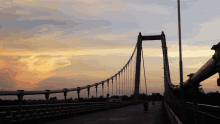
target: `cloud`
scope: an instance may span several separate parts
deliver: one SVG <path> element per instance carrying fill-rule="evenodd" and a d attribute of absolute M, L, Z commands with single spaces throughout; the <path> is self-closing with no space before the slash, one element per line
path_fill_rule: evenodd
<path fill-rule="evenodd" d="M 11 73 L 7 71 L 11 71 L 9 67 L 6 72 L 2 72 L 2 68 L 0 71 L 0 90 L 6 91 L 13 90 L 17 90 L 17 83 L 13 80 L 11 79 L 11 75 L 8 73 Z"/>
<path fill-rule="evenodd" d="M 40 47 L 47 48 L 67 48 L 70 46 L 67 44 L 63 44 L 61 41 L 60 43 L 58 38 L 56 38 L 59 33 L 60 32 L 54 32 L 54 34 L 42 35 L 40 37 L 36 38 L 24 38 L 17 36 L 14 34 L 14 37 L 13 35 L 6 37 L 6 35 L 3 39 L 3 40 L 6 44 L 6 47 L 12 49 L 21 49 L 32 50 L 36 49 Z"/>
<path fill-rule="evenodd" d="M 207 45 L 205 46 L 210 45 L 212 45 L 217 44 L 219 39 L 220 39 L 218 35 L 218 30 L 220 27 L 219 25 L 220 21 L 220 16 L 217 16 L 208 20 L 203 23 L 199 23 L 195 24 L 195 25 L 192 30 L 192 33 L 190 33 L 186 34 L 187 38 L 187 40 L 185 40 L 186 43 L 192 45 L 200 45 L 198 46 Z"/>
<path fill-rule="evenodd" d="M 58 68 L 57 71 L 60 71 L 71 70 L 71 73 L 76 73 L 86 71 L 107 71 L 107 69 L 102 67 L 102 64 L 100 63 L 98 62 L 100 61 L 94 60 L 89 59 L 89 62 L 88 60 L 86 61 L 82 61 L 84 62 L 77 60 L 73 59 L 69 59 L 70 63 L 69 65 L 61 68 Z M 80 56 L 84 58 L 86 57 Z M 91 56 L 86 56 L 89 57 Z M 98 67 L 97 65 L 98 63 Z"/>
<path fill-rule="evenodd" d="M 78 74 L 78 75 L 73 77 L 69 76 L 56 76 L 49 78 L 46 79 L 41 81 L 38 86 L 40 87 L 36 88 L 36 89 L 41 90 L 49 89 L 51 90 L 67 88 L 73 88 L 89 85 L 96 83 L 97 83 L 103 80 L 103 78 L 92 77 L 87 75 L 82 75 Z"/>
<path fill-rule="evenodd" d="M 55 9 L 59 7 L 57 6 L 59 6 L 61 2 L 59 1 L 46 1 L 32 0 L 12 0 L 14 1 L 10 0 L 10 4 L 13 6 L 14 5 L 18 5 L 22 6 L 21 5 L 25 6 L 29 6 L 34 8 L 38 7 L 41 8 L 39 7 L 44 8 L 48 8 Z"/>
<path fill-rule="evenodd" d="M 16 15 L 15 17 L 14 14 L 9 14 L 0 12 L 0 16 L 3 17 L 5 17 L 1 19 L 1 23 L 5 22 L 9 22 L 16 19 Z"/>
<path fill-rule="evenodd" d="M 28 20 L 24 20 L 22 21 L 11 21 L 10 23 L 8 22 L 2 23 L 3 27 L 7 26 L 5 25 L 13 26 L 17 28 L 22 28 L 26 29 L 35 28 L 37 26 L 45 24 L 58 25 L 66 25 L 66 22 L 62 21 L 46 20 L 34 20 L 32 21 Z"/>
<path fill-rule="evenodd" d="M 148 4 L 129 4 L 128 6 L 132 7 L 134 9 L 139 12 L 139 11 L 148 12 L 159 14 L 164 14 L 168 15 L 171 14 L 171 11 L 168 9 L 164 7 L 160 6 L 159 6 L 155 3 L 151 4 L 150 5 Z"/>
<path fill-rule="evenodd" d="M 72 19 L 75 21 L 73 22 L 80 23 L 82 24 L 80 25 L 78 25 L 74 27 L 75 29 L 80 30 L 88 30 L 92 28 L 98 28 L 102 26 L 110 26 L 111 24 L 111 22 L 106 20 L 89 20 L 75 19 L 76 18 Z"/>
<path fill-rule="evenodd" d="M 24 4 L 30 3 L 34 3 L 39 1 L 37 0 L 13 0 L 13 3 L 26 3 Z"/>
<path fill-rule="evenodd" d="M 120 1 L 111 1 L 111 2 L 107 0 L 104 1 L 106 2 L 102 1 L 100 1 L 94 2 L 97 4 L 88 3 L 90 4 L 81 1 L 73 2 L 76 4 L 74 4 L 70 7 L 74 8 L 75 11 L 82 13 L 84 13 L 91 16 L 98 16 L 104 12 L 105 11 L 125 11 L 127 7 L 128 8 L 129 8 L 131 7 L 127 6 L 127 3 L 124 3 Z M 81 9 L 81 7 L 85 7 L 87 9 Z M 115 9 L 112 9 L 113 8 Z"/>

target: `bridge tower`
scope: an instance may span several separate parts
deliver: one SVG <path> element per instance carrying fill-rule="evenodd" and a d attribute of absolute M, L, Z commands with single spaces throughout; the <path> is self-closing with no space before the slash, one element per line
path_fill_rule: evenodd
<path fill-rule="evenodd" d="M 167 51 L 166 40 L 164 32 L 162 32 L 161 37 L 162 51 L 163 49 L 162 53 L 163 51 L 163 59 L 164 65 L 163 63 L 164 67 L 163 66 L 164 70 L 164 84 L 165 88 L 164 93 L 164 97 L 165 101 L 170 101 L 170 93 L 168 83 L 172 82 L 171 81 L 170 76 L 169 65 Z"/>
<path fill-rule="evenodd" d="M 137 51 L 136 62 L 136 66 L 135 81 L 135 85 L 134 96 L 134 100 L 138 100 L 139 91 L 140 77 L 140 70 L 141 64 L 140 66 L 141 62 L 141 57 L 142 43 L 142 36 L 140 31 L 139 34 L 137 44 Z"/>
<path fill-rule="evenodd" d="M 136 65 L 135 82 L 134 96 L 134 100 L 138 100 L 139 91 L 140 77 L 140 72 L 141 56 L 142 44 L 142 40 L 161 40 L 163 51 L 162 50 L 163 54 L 164 70 L 164 83 L 165 89 L 164 96 L 166 96 L 165 100 L 170 100 L 170 93 L 168 85 L 169 82 L 170 84 L 170 76 L 168 60 L 167 53 L 166 41 L 164 32 L 162 31 L 161 35 L 142 36 L 140 31 L 139 34 L 137 41 L 137 50 Z M 166 76 L 167 75 L 169 76 Z"/>

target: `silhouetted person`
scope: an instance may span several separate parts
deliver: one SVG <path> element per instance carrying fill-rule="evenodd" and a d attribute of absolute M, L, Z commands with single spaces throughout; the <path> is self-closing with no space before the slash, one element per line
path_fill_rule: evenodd
<path fill-rule="evenodd" d="M 154 100 L 152 100 L 152 103 L 154 107 Z"/>
<path fill-rule="evenodd" d="M 146 111 L 144 112 L 148 111 L 148 101 L 144 101 L 143 103 L 144 109 L 143 111 Z"/>

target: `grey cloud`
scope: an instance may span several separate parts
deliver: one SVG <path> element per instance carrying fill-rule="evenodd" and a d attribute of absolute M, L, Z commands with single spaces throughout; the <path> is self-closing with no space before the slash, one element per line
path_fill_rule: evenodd
<path fill-rule="evenodd" d="M 112 29 L 116 29 L 129 28 L 139 28 L 138 23 L 136 22 L 124 22 L 112 20 L 109 21 L 113 24 L 110 26 Z"/>
<path fill-rule="evenodd" d="M 9 75 L 9 73 L 5 72 L 0 72 L 0 90 L 6 90 L 4 91 L 11 90 L 16 90 L 16 87 L 17 85 L 15 81 L 13 81 Z"/>
<path fill-rule="evenodd" d="M 8 13 L 4 13 L 0 12 L 1 21 L 0 25 L 1 24 L 4 22 L 9 22 L 13 20 L 16 20 L 17 17 L 13 14 Z"/>
<path fill-rule="evenodd" d="M 5 25 L 13 26 L 17 28 L 22 28 L 26 29 L 35 28 L 37 26 L 45 24 L 61 25 L 66 25 L 66 22 L 61 21 L 49 20 L 34 20 L 32 21 L 28 20 L 18 21 L 12 20 L 14 21 L 9 22 L 11 23 L 7 22 L 2 23 L 3 27 L 7 26 Z"/>
<path fill-rule="evenodd" d="M 128 10 L 126 11 L 121 11 L 123 12 L 119 11 L 105 11 L 98 16 L 104 17 L 102 18 L 106 20 L 114 21 L 113 19 L 117 20 L 119 23 L 119 21 L 122 22 L 131 22 L 130 25 L 132 22 L 135 23 L 137 22 L 137 20 L 133 14 Z"/>
<path fill-rule="evenodd" d="M 100 78 L 92 77 L 90 77 L 86 75 L 77 75 L 77 77 L 56 77 L 56 76 L 48 78 L 44 80 L 43 80 L 39 83 L 39 87 L 34 90 L 43 90 L 48 89 L 52 90 L 57 89 L 70 88 L 74 88 L 87 85 L 97 83 L 105 79 Z"/>
<path fill-rule="evenodd" d="M 18 6 L 10 6 L 12 7 L 5 8 L 1 10 L 0 11 L 1 23 L 4 22 L 11 22 L 13 20 L 17 20 L 15 19 L 20 17 L 20 15 L 17 15 L 16 12 L 18 10 L 23 10 L 23 8 Z"/>
<path fill-rule="evenodd" d="M 1 30 L 0 28 L 0 34 L 6 34 L 15 33 L 19 33 L 27 29 L 21 28 L 17 28 L 13 26 L 8 26 L 7 24 L 4 28 L 3 26 Z M 1 39 L 3 38 L 2 36 Z"/>
<path fill-rule="evenodd" d="M 191 42 L 187 42 L 187 39 L 185 43 L 186 44 L 192 46 L 210 46 L 210 51 L 211 49 L 211 48 L 214 44 L 215 45 L 219 43 L 219 39 L 215 40 L 213 40 L 209 41 L 211 40 L 203 41 L 197 41 Z"/>
<path fill-rule="evenodd" d="M 70 87 L 72 86 L 70 85 L 74 83 L 73 79 L 68 80 L 67 78 L 63 77 L 51 77 L 53 78 L 48 78 L 44 80 L 43 80 L 37 85 L 40 87 L 36 89 L 41 90 L 49 89 L 52 90 L 66 88 Z"/>
<path fill-rule="evenodd" d="M 64 44 L 57 42 L 57 40 L 52 40 L 54 39 L 48 40 L 31 40 L 30 42 L 29 38 L 22 38 L 24 39 L 17 41 L 19 40 L 15 39 L 19 37 L 15 37 L 11 36 L 12 37 L 8 37 L 8 39 L 5 39 L 6 44 L 7 43 L 6 47 L 11 49 L 15 48 L 16 49 L 23 49 L 32 50 L 37 49 L 42 47 L 45 48 L 69 48 L 70 45 Z"/>
<path fill-rule="evenodd" d="M 45 10 L 48 10 L 44 8 L 43 10 L 41 9 L 40 11 L 36 11 L 36 8 L 34 12 L 33 10 L 33 14 L 30 15 L 32 16 L 38 17 L 41 16 L 49 16 L 54 14 L 51 12 L 45 12 Z M 53 9 L 53 11 L 54 11 L 54 10 Z"/>
<path fill-rule="evenodd" d="M 177 1 L 175 0 L 161 0 L 163 1 L 159 0 L 146 0 L 148 1 L 144 0 L 137 0 L 139 1 L 135 0 L 121 0 L 125 3 L 130 3 L 137 4 L 135 3 L 142 4 L 149 4 L 156 3 L 158 5 L 164 5 L 172 8 L 175 9 L 177 8 Z M 191 3 L 199 0 L 181 0 L 181 7 L 182 11 L 183 9 L 187 9 L 190 5 L 191 7 Z"/>
<path fill-rule="evenodd" d="M 102 26 L 108 26 L 112 25 L 110 21 L 104 20 L 89 20 L 75 19 L 76 18 L 72 19 L 75 21 L 73 22 L 80 23 L 82 24 L 80 25 L 78 25 L 74 27 L 75 29 L 80 30 L 90 30 L 92 28 L 98 28 Z"/>
<path fill-rule="evenodd" d="M 97 47 L 101 45 L 102 46 L 106 48 L 119 46 L 122 44 L 115 42 L 113 42 L 109 41 L 109 42 L 96 38 L 84 38 L 80 40 L 83 47 Z M 80 47 L 79 45 L 78 47 Z"/>

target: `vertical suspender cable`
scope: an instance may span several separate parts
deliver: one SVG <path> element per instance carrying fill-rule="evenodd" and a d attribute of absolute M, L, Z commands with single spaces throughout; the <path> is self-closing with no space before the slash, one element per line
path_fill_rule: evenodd
<path fill-rule="evenodd" d="M 115 78 L 112 78 L 112 97 L 113 95 L 113 79 Z"/>
<path fill-rule="evenodd" d="M 117 95 L 117 74 L 116 76 L 116 97 Z M 120 72 L 119 74 L 119 83 L 120 81 Z"/>
<path fill-rule="evenodd" d="M 126 65 L 126 68 L 125 73 L 126 71 L 125 76 L 125 96 L 127 92 L 127 69 L 128 69 Z"/>
<path fill-rule="evenodd" d="M 129 65 L 128 63 L 127 72 L 127 90 L 126 90 L 128 94 L 129 85 L 129 81 L 128 78 L 129 74 L 128 76 L 129 72 Z"/>
<path fill-rule="evenodd" d="M 120 72 L 119 74 L 119 97 L 120 95 Z"/>
<path fill-rule="evenodd" d="M 143 64 L 144 74 L 145 82 L 146 94 L 147 96 L 147 91 L 146 78 L 145 70 L 144 61 L 143 52 L 143 48 L 142 51 L 142 56 Z"/>
<path fill-rule="evenodd" d="M 122 83 L 122 96 L 123 94 L 123 69 L 122 71 L 122 75 L 121 76 L 122 80 L 121 85 Z"/>
<path fill-rule="evenodd" d="M 102 95 L 104 99 L 104 81 L 102 84 Z"/>
<path fill-rule="evenodd" d="M 128 68 L 128 78 L 127 76 L 128 82 L 128 94 L 131 94 L 130 93 L 130 82 L 129 78 L 130 74 L 130 70 L 129 66 L 130 62 L 129 61 Z M 129 96 L 130 95 L 128 95 L 128 96 Z"/>
<path fill-rule="evenodd" d="M 124 73 L 124 87 L 123 85 L 124 93 L 125 96 L 125 87 L 126 89 L 125 84 L 125 80 L 126 82 L 125 78 L 126 72 L 126 68 L 125 66 Z"/>
<path fill-rule="evenodd" d="M 131 93 L 129 94 L 132 94 L 132 66 L 133 60 L 131 60 L 131 65 L 130 70 L 131 68 L 130 75 L 130 82 L 131 80 L 130 85 L 130 89 L 131 87 L 130 91 Z M 133 59 L 133 58 L 132 57 L 132 59 Z"/>

